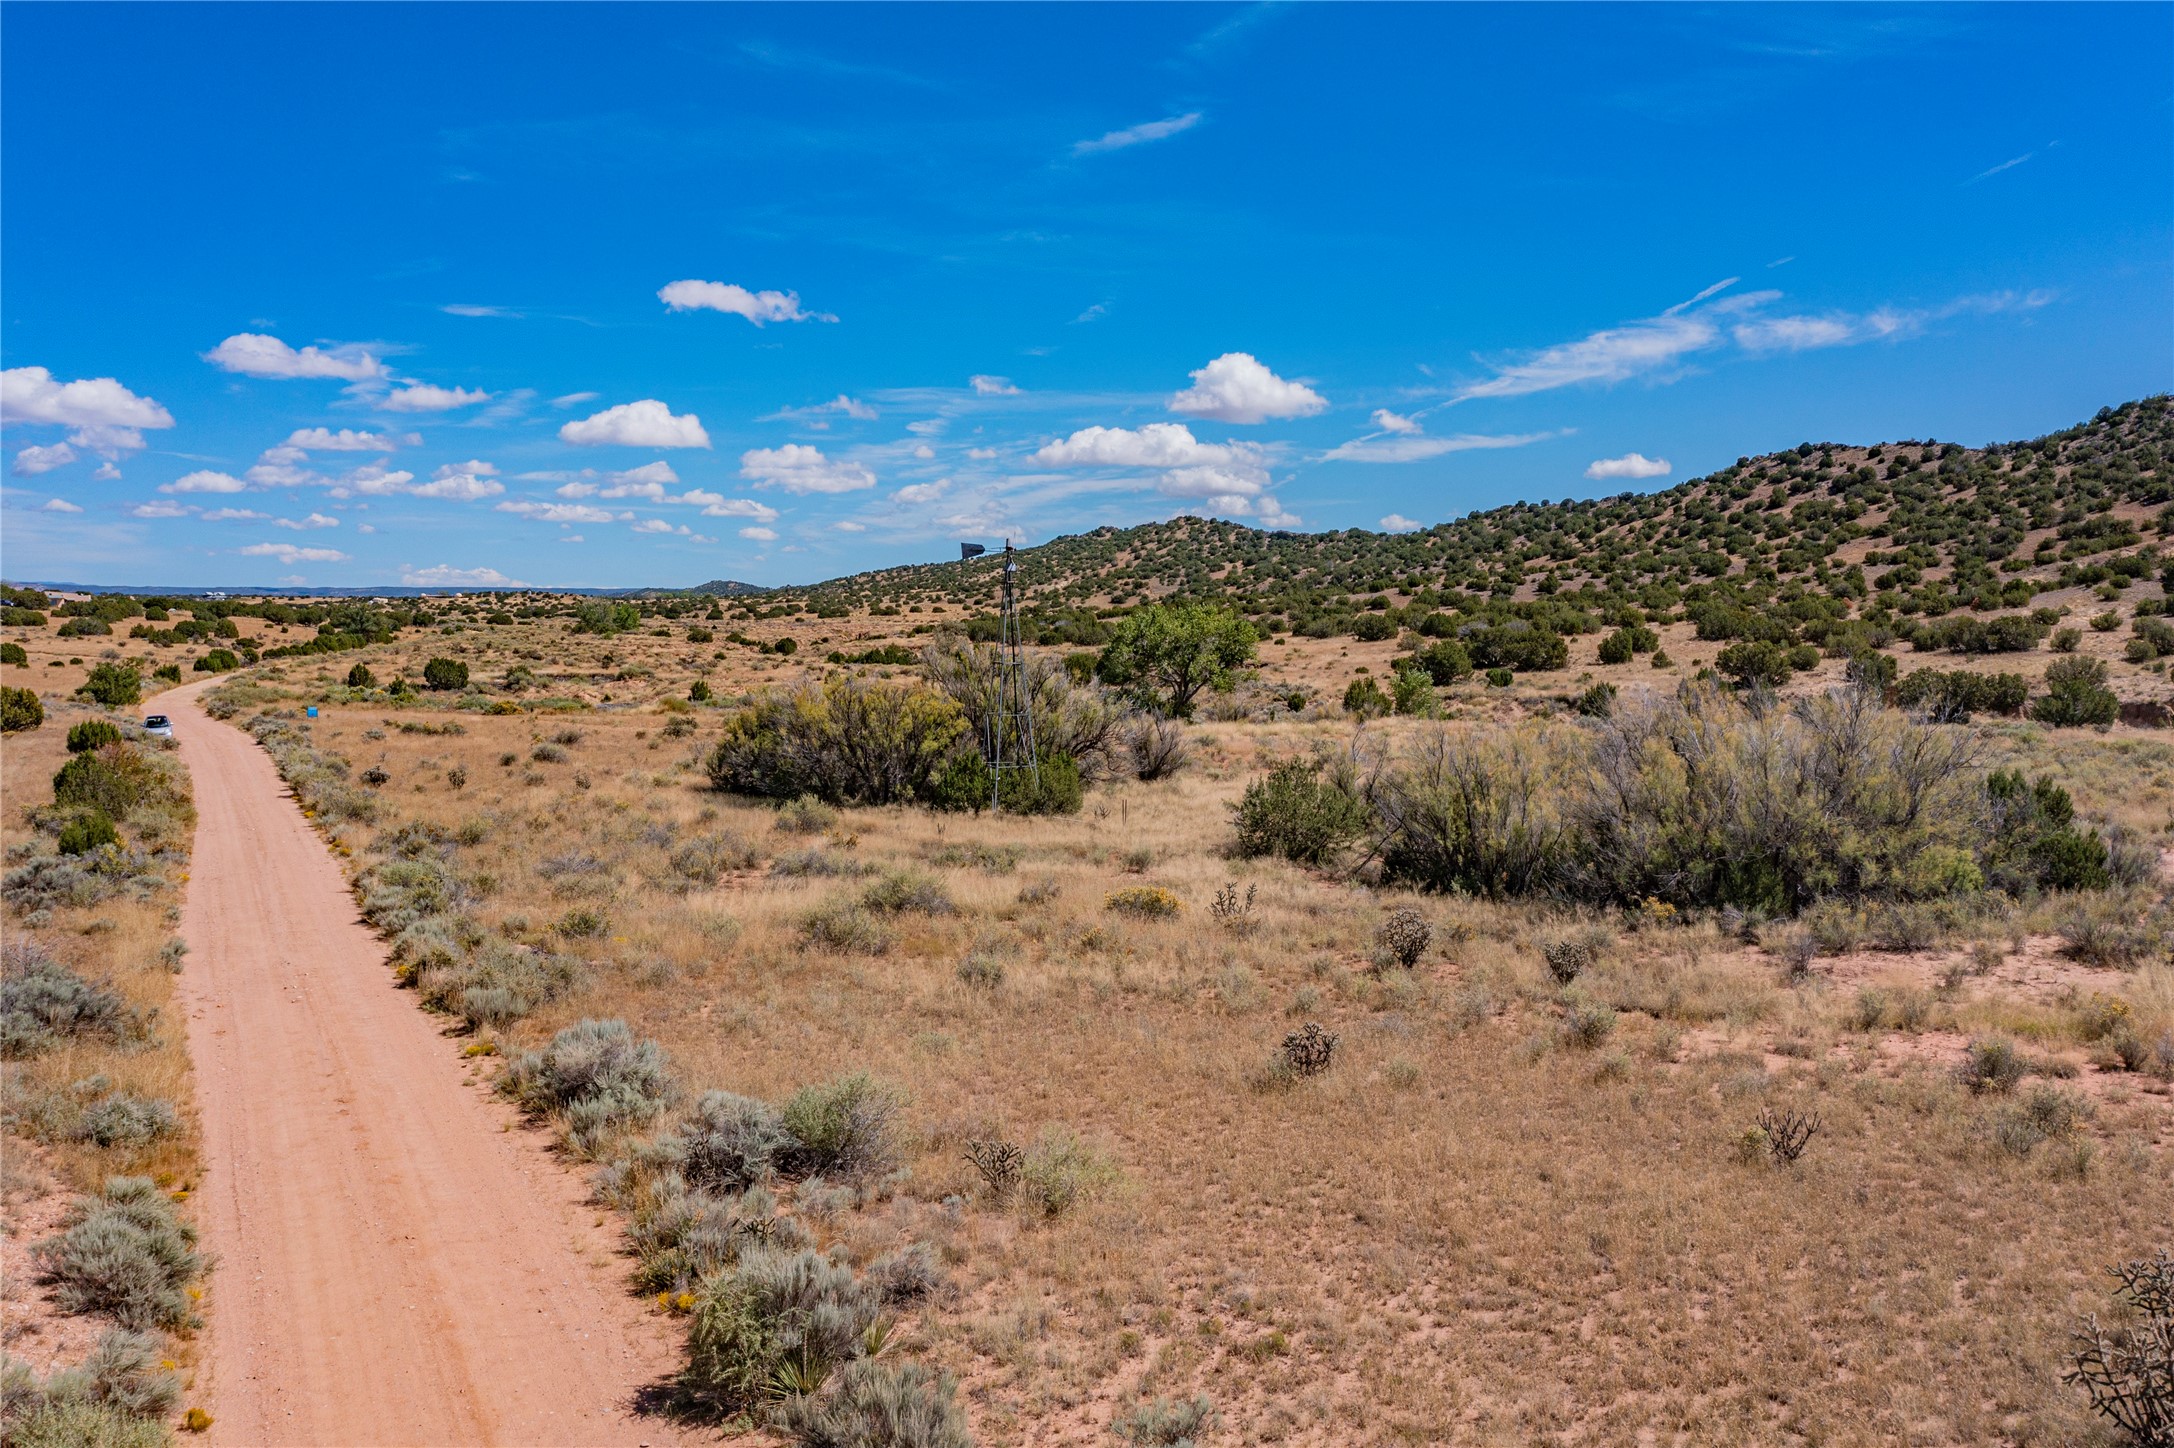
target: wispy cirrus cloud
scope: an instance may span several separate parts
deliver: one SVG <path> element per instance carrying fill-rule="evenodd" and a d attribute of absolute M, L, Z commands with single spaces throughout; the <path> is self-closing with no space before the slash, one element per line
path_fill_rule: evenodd
<path fill-rule="evenodd" d="M 1468 434 L 1425 436 L 1408 433 L 1357 439 L 1343 444 L 1322 454 L 1321 461 L 1350 461 L 1370 463 L 1410 463 L 1461 451 L 1518 448 L 1551 439 L 1561 434 L 1550 432 L 1496 435 Z"/>
<path fill-rule="evenodd" d="M 1147 122 L 1108 132 L 1098 138 L 1076 142 L 1072 148 L 1073 156 L 1082 156 L 1118 150 L 1175 136 L 1195 127 L 1204 119 L 1204 112 L 1192 111 L 1183 114 Z"/>
<path fill-rule="evenodd" d="M 2051 304 L 2058 294 L 2044 289 L 1973 294 L 1931 307 L 1884 306 L 1861 312 L 1833 309 L 1812 313 L 1777 313 L 1773 309 L 1784 293 L 1769 289 L 1721 297 L 1735 277 L 1709 287 L 1655 316 L 1621 324 L 1493 366 L 1492 375 L 1454 390 L 1449 402 L 1516 397 L 1581 385 L 1609 386 L 1635 379 L 1664 383 L 1684 374 L 1699 355 L 1735 349 L 1752 357 L 1909 338 L 1935 323 L 1960 316 L 2026 312 Z"/>

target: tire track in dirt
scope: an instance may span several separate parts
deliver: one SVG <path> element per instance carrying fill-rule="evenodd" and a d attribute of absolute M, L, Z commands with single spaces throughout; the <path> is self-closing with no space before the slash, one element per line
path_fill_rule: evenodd
<path fill-rule="evenodd" d="M 673 1330 L 626 1295 L 612 1240 L 573 1175 L 545 1156 L 508 1110 L 476 1085 L 434 1023 L 395 985 L 382 944 L 360 921 L 343 875 L 252 738 L 198 708 L 199 685 L 162 696 L 191 773 L 199 820 L 181 931 L 190 946 L 180 986 L 204 1134 L 204 1174 L 195 1199 L 207 1246 L 217 1255 L 196 1398 L 214 1415 L 210 1442 L 237 1445 L 659 1445 L 681 1441 L 667 1424 L 634 1416 L 635 1394 L 671 1370 Z"/>

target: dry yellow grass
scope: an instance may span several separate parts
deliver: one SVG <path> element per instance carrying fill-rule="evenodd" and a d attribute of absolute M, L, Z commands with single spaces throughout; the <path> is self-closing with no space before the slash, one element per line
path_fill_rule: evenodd
<path fill-rule="evenodd" d="M 1096 787 L 1079 817 L 1043 821 L 849 809 L 821 836 L 781 832 L 772 808 L 709 793 L 697 764 L 718 714 L 671 712 L 698 673 L 725 695 L 802 672 L 777 658 L 648 635 L 584 640 L 554 622 L 428 638 L 362 654 L 383 679 L 449 651 L 489 680 L 524 658 L 547 679 L 535 694 L 614 698 L 600 711 L 504 716 L 329 702 L 313 731 L 318 748 L 386 771 L 379 831 L 416 818 L 471 832 L 458 866 L 489 888 L 478 914 L 487 927 L 585 956 L 591 985 L 509 1033 L 526 1044 L 581 1016 L 617 1016 L 666 1045 L 682 1084 L 780 1099 L 802 1084 L 865 1068 L 909 1096 L 911 1178 L 895 1197 L 814 1219 L 859 1256 L 913 1237 L 938 1247 L 956 1288 L 910 1322 L 906 1348 L 958 1373 L 983 1443 L 1105 1443 L 1112 1413 L 1145 1396 L 1208 1393 L 1224 1415 L 1220 1441 L 1334 1443 L 2080 1442 L 2092 1432 L 2082 1399 L 2057 1383 L 2070 1319 L 2105 1302 L 2104 1264 L 2165 1243 L 2174 1182 L 2169 1096 L 2143 1077 L 2098 1078 L 2068 1005 L 1996 970 L 1943 994 L 1935 956 L 1879 958 L 1933 1007 L 1912 1032 L 1853 1026 L 1855 980 L 1825 970 L 1790 988 L 1773 960 L 1702 922 L 1612 920 L 1602 962 L 1567 993 L 1546 974 L 1538 945 L 1580 922 L 1542 909 L 1384 895 L 1318 872 L 1224 857 L 1229 807 L 1263 759 L 1346 737 L 1341 722 L 1197 725 L 1193 767 L 1173 781 Z M 668 862 L 677 844 L 726 832 L 772 859 L 812 848 L 870 871 L 913 869 L 940 879 L 957 913 L 895 916 L 883 954 L 809 949 L 802 920 L 877 878 L 734 871 L 717 887 L 685 889 Z M 2000 1099 L 1972 1097 L 1951 1071 L 1967 1032 L 1997 1028 L 2074 1059 L 2098 1106 L 2084 1140 L 2015 1157 L 1992 1143 Z M 1022 1142 L 1051 1125 L 1076 1129 L 1120 1167 L 1118 1182 L 1052 1221 L 989 1206 L 961 1154 L 966 1139 L 998 1130 Z M 2163 827 L 2166 747 L 2125 733 L 2042 740 L 2005 725 L 2002 749 L 2061 768 L 2085 806 Z M 1768 1104 L 1816 1109 L 1823 1128 L 1795 1169 L 1742 1164 L 1737 1139 Z M 1310 1020 L 1341 1036 L 1332 1070 L 1286 1088 L 1263 1089 L 1264 1066 L 1283 1035 Z M 1411 973 L 1371 965 L 1374 928 L 1399 903 L 1427 916 L 1435 942 Z M 2165 967 L 2114 979 L 2141 1018 L 2174 1019 Z M 1185 908 L 1167 921 L 1110 912 L 1107 895 L 1140 884 L 1171 889 Z M 297 703 L 346 672 L 345 655 L 265 670 Z M 1583 1002 L 1612 1002 L 1623 1014 L 1595 1048 L 1566 1041 L 1562 1019 Z M 874 635 L 888 620 L 804 621 L 801 656 Z M 1259 890 L 1249 923 L 1219 924 L 1207 906 L 1225 881 Z M 605 916 L 603 936 L 564 939 L 552 927 L 576 908 Z M 350 823 L 327 831 L 361 865 L 373 831 Z M 1002 966 L 994 988 L 961 978 L 969 955 Z M 579 731 L 561 763 L 532 757 L 561 730 Z M 460 735 L 401 731 L 455 719 Z M 597 868 L 538 870 L 574 855 Z"/>

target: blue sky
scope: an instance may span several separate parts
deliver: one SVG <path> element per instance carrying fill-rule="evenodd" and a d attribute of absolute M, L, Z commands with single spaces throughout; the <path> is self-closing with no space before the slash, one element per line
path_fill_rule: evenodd
<path fill-rule="evenodd" d="M 0 74 L 0 301 L 6 575 L 119 583 L 526 583 L 605 586 L 798 581 L 954 554 L 955 539 L 1025 539 L 1194 512 L 1307 529 L 1425 525 L 1500 502 L 1653 488 L 1801 440 L 2027 437 L 2174 383 L 2174 9 L 2164 5 L 1936 7 L 974 6 L 133 6 L 7 4 Z"/>

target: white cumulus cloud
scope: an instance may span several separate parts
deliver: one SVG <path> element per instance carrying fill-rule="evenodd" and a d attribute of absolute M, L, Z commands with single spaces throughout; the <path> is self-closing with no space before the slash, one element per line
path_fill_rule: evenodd
<path fill-rule="evenodd" d="M 1077 142 L 1072 149 L 1075 156 L 1113 151 L 1174 136 L 1194 127 L 1203 119 L 1203 113 L 1195 111 L 1107 132 L 1099 138 Z"/>
<path fill-rule="evenodd" d="M 489 567 L 463 568 L 443 564 L 421 567 L 402 564 L 400 581 L 406 587 L 519 587 L 521 582 Z"/>
<path fill-rule="evenodd" d="M 774 542 L 778 536 L 775 530 L 762 526 L 748 526 L 738 530 L 739 537 L 759 542 Z"/>
<path fill-rule="evenodd" d="M 486 462 L 472 460 L 467 462 L 442 465 L 434 471 L 432 481 L 405 489 L 414 497 L 462 501 L 474 501 L 503 494 L 506 488 L 494 477 L 498 469 Z"/>
<path fill-rule="evenodd" d="M 983 374 L 976 374 L 969 379 L 973 392 L 979 396 L 1001 396 L 1020 395 L 1022 390 L 1005 377 Z"/>
<path fill-rule="evenodd" d="M 1170 411 L 1228 423 L 1253 424 L 1272 418 L 1290 418 L 1315 415 L 1328 407 L 1326 400 L 1304 384 L 1282 379 L 1248 352 L 1226 353 L 1190 374 L 1195 385 L 1171 397 Z"/>
<path fill-rule="evenodd" d="M 205 355 L 205 359 L 227 371 L 260 378 L 283 379 L 327 378 L 355 382 L 377 380 L 387 375 L 385 364 L 362 348 L 347 344 L 324 349 L 311 345 L 296 349 L 274 336 L 244 333 L 231 336 Z"/>
<path fill-rule="evenodd" d="M 215 470 L 198 470 L 159 487 L 159 491 L 169 493 L 239 493 L 247 490 L 248 485 L 240 479 Z"/>
<path fill-rule="evenodd" d="M 84 512 L 80 506 L 59 497 L 49 498 L 43 506 L 43 511 L 76 514 Z"/>
<path fill-rule="evenodd" d="M 699 506 L 706 517 L 745 517 L 764 523 L 775 521 L 780 515 L 779 511 L 757 500 L 741 498 L 729 498 L 716 493 L 700 489 L 690 489 L 668 501 Z"/>
<path fill-rule="evenodd" d="M 296 531 L 305 531 L 339 526 L 339 519 L 319 512 L 312 512 L 303 519 L 297 520 L 280 518 L 273 520 L 275 526 Z"/>
<path fill-rule="evenodd" d="M 1422 425 L 1413 418 L 1395 413 L 1386 409 L 1378 409 L 1373 412 L 1371 419 L 1375 427 L 1381 431 L 1398 434 L 1415 434 L 1422 431 Z"/>
<path fill-rule="evenodd" d="M 271 557 L 290 567 L 301 562 L 343 562 L 349 556 L 335 549 L 306 547 L 277 543 L 256 543 L 237 550 L 241 556 Z"/>
<path fill-rule="evenodd" d="M 712 446 L 697 414 L 673 415 L 665 403 L 651 398 L 611 407 L 589 417 L 564 424 L 559 431 L 560 438 L 569 444 L 594 446 L 607 445 L 666 448 Z"/>
<path fill-rule="evenodd" d="M 65 442 L 46 446 L 29 446 L 18 452 L 11 469 L 17 476 L 35 476 L 77 461 L 77 452 Z"/>
<path fill-rule="evenodd" d="M 133 506 L 129 510 L 129 516 L 146 519 L 170 519 L 188 516 L 193 510 L 190 506 L 167 500 L 150 500 Z"/>
<path fill-rule="evenodd" d="M 502 502 L 496 505 L 496 510 L 541 522 L 566 524 L 579 523 L 605 523 L 631 516 L 591 505 L 520 500 Z"/>
<path fill-rule="evenodd" d="M 760 487 L 779 486 L 795 494 L 851 492 L 876 486 L 877 478 L 866 466 L 855 462 L 827 458 L 818 448 L 800 444 L 787 444 L 781 447 L 752 449 L 742 453 L 740 473 Z"/>
<path fill-rule="evenodd" d="M 491 398 L 488 392 L 460 387 L 448 388 L 422 383 L 412 383 L 385 395 L 374 404 L 377 410 L 401 413 L 430 413 L 450 411 L 484 402 Z"/>
<path fill-rule="evenodd" d="M 0 370 L 0 421 L 54 424 L 78 428 L 165 429 L 175 425 L 171 414 L 154 400 L 136 395 L 113 378 L 97 378 L 63 382 L 55 380 L 49 370 L 39 365 Z"/>
<path fill-rule="evenodd" d="M 1384 531 L 1392 533 L 1406 533 L 1421 530 L 1426 526 L 1420 522 L 1393 512 L 1379 519 L 1379 527 Z"/>
<path fill-rule="evenodd" d="M 1669 460 L 1648 458 L 1638 452 L 1631 452 L 1620 457 L 1595 460 L 1584 470 L 1586 478 L 1596 480 L 1623 479 L 1646 479 L 1668 475 L 1672 470 Z"/>
<path fill-rule="evenodd" d="M 1158 471 L 1157 490 L 1167 496 L 1204 501 L 1213 510 L 1232 514 L 1248 512 L 1260 505 L 1252 500 L 1262 499 L 1270 480 L 1264 451 L 1251 443 L 1215 444 L 1198 441 L 1185 424 L 1155 423 L 1132 429 L 1091 426 L 1040 448 L 1033 459 L 1046 465 Z"/>
<path fill-rule="evenodd" d="M 834 315 L 804 311 L 797 293 L 771 290 L 753 291 L 736 284 L 686 279 L 672 282 L 660 289 L 657 295 L 671 311 L 710 310 L 743 317 L 758 327 L 770 322 L 789 321 L 813 321 L 836 322 Z"/>
<path fill-rule="evenodd" d="M 286 441 L 285 447 L 302 451 L 362 452 L 369 451 L 391 452 L 404 445 L 416 445 L 422 440 L 415 434 L 396 435 L 343 428 L 335 432 L 322 426 L 295 430 Z"/>

